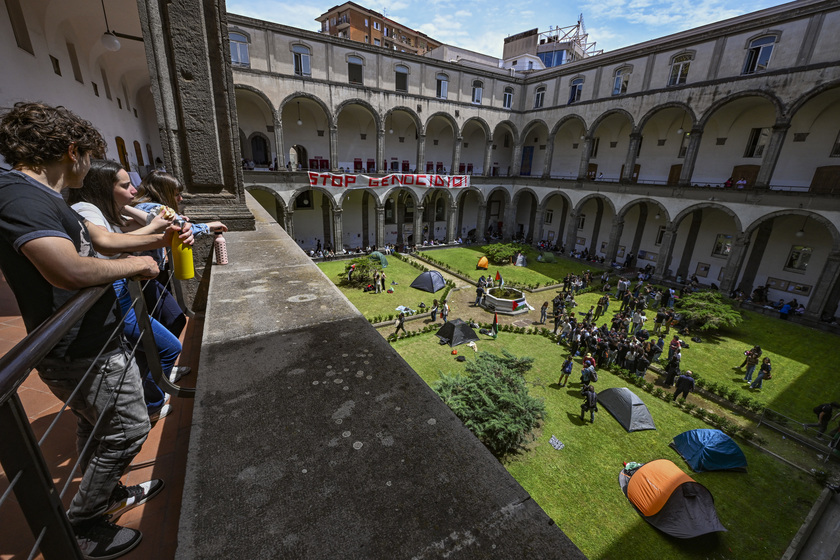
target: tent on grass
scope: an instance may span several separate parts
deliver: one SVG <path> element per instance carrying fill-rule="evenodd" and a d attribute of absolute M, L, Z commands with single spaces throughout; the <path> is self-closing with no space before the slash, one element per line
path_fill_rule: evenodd
<path fill-rule="evenodd" d="M 544 252 L 540 254 L 541 260 L 541 261 L 545 263 L 552 263 L 556 262 L 556 258 L 553 252 Z"/>
<path fill-rule="evenodd" d="M 629 472 L 623 469 L 619 475 L 619 485 L 633 506 L 648 523 L 667 534 L 679 538 L 687 539 L 715 532 L 727 530 L 721 523 L 717 516 L 712 495 L 705 487 L 695 481 L 672 462 L 668 460 L 660 459 L 645 464 Z"/>
<path fill-rule="evenodd" d="M 422 273 L 412 282 L 411 287 L 414 288 L 432 293 L 434 293 L 445 287 L 445 280 L 439 271 L 426 271 Z"/>
<path fill-rule="evenodd" d="M 455 319 L 446 323 L 437 331 L 436 335 L 441 339 L 442 343 L 448 344 L 452 347 L 471 342 L 479 341 L 479 339 L 476 333 L 467 323 L 460 319 Z"/>
<path fill-rule="evenodd" d="M 477 264 L 477 269 L 482 269 L 487 270 L 489 266 L 489 262 L 487 257 L 485 256 L 481 256 Z"/>
<path fill-rule="evenodd" d="M 695 472 L 700 472 L 716 470 L 732 470 L 745 472 L 747 465 L 746 457 L 740 447 L 727 435 L 716 429 L 697 429 L 684 432 L 674 437 L 670 445 L 677 451 Z"/>
<path fill-rule="evenodd" d="M 375 251 L 369 254 L 370 260 L 377 261 L 381 264 L 382 268 L 386 268 L 388 266 L 388 262 L 386 258 L 380 251 Z"/>
<path fill-rule="evenodd" d="M 637 395 L 625 387 L 606 389 L 598 393 L 598 400 L 616 419 L 628 432 L 657 429 L 647 407 Z"/>

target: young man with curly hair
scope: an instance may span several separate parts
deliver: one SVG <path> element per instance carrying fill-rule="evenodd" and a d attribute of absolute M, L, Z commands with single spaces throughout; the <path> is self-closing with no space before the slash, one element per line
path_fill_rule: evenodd
<path fill-rule="evenodd" d="M 134 548 L 140 542 L 141 532 L 112 524 L 123 513 L 145 502 L 161 490 L 164 482 L 155 480 L 131 487 L 120 485 L 120 478 L 145 441 L 150 427 L 138 367 L 121 339 L 110 339 L 121 317 L 111 282 L 124 277 L 155 278 L 160 270 L 152 257 L 128 256 L 111 260 L 95 258 L 97 252 L 113 254 L 159 248 L 170 242 L 175 228 L 158 235 L 128 235 L 108 232 L 98 227 L 87 228 L 85 220 L 67 205 L 60 192 L 66 188 L 80 188 L 90 166 L 90 157 L 104 155 L 105 143 L 96 128 L 65 108 L 36 103 L 20 103 L 0 114 L 0 153 L 14 169 L 0 174 L 0 267 L 16 297 L 27 331 L 31 332 L 81 288 L 108 284 L 109 288 L 37 367 L 41 379 L 59 399 L 66 402 L 77 418 L 77 449 L 81 456 L 82 480 L 67 513 L 83 554 L 88 558 L 115 558 Z M 179 236 L 189 244 L 192 236 L 188 229 Z M 92 444 L 83 449 L 88 436 L 93 438 Z M 103 420 L 94 431 L 99 416 Z"/>

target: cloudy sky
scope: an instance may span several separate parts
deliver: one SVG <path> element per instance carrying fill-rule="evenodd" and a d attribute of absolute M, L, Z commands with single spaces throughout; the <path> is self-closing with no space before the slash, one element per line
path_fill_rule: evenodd
<path fill-rule="evenodd" d="M 549 26 L 564 27 L 575 24 L 581 12 L 590 42 L 596 41 L 596 48 L 608 51 L 784 3 L 780 1 L 770 0 L 574 0 L 566 1 L 534 0 L 513 5 L 508 1 L 486 0 L 356 0 L 357 4 L 379 12 L 404 25 L 418 30 L 439 41 L 485 54 L 501 57 L 504 37 L 535 28 L 546 32 Z M 227 0 L 227 8 L 230 12 L 314 31 L 321 27 L 313 19 L 341 2 L 337 0 L 324 2 L 314 0 L 304 3 L 287 0 Z"/>

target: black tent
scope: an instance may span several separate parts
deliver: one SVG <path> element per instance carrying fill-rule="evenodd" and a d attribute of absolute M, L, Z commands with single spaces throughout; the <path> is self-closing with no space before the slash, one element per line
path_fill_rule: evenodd
<path fill-rule="evenodd" d="M 597 397 L 600 404 L 604 406 L 628 432 L 656 429 L 655 425 L 649 411 L 646 406 L 637 395 L 625 387 L 606 389 L 598 393 Z"/>
<path fill-rule="evenodd" d="M 455 319 L 446 323 L 440 328 L 436 334 L 443 343 L 447 343 L 452 347 L 467 343 L 480 340 L 474 330 L 465 322 L 460 319 Z"/>
<path fill-rule="evenodd" d="M 445 281 L 440 272 L 434 271 L 427 271 L 422 273 L 412 282 L 411 287 L 414 288 L 432 293 L 434 293 L 445 287 Z"/>

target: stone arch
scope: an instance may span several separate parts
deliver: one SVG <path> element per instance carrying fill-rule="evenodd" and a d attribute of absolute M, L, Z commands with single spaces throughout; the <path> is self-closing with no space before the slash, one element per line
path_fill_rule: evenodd
<path fill-rule="evenodd" d="M 712 202 L 698 202 L 700 203 L 693 204 L 685 208 L 681 211 L 673 218 L 672 223 L 676 227 L 682 220 L 695 211 L 707 208 L 721 211 L 732 218 L 735 224 L 736 232 L 743 232 L 743 225 L 737 213 L 728 207 L 724 205 Z"/>
<path fill-rule="evenodd" d="M 572 212 L 576 214 L 591 200 L 600 199 L 604 201 L 606 206 L 612 211 L 613 215 L 617 214 L 615 206 L 611 199 L 603 194 L 599 193 L 592 193 L 580 199 L 577 204 L 572 207 Z"/>
<path fill-rule="evenodd" d="M 510 192 L 506 187 L 499 186 L 492 189 L 486 194 L 485 201 L 489 201 L 493 195 L 497 192 L 501 191 L 504 197 L 504 201 L 506 205 L 511 203 L 512 197 Z"/>
<path fill-rule="evenodd" d="M 388 116 L 397 111 L 400 111 L 408 114 L 414 123 L 416 127 L 418 134 L 425 134 L 425 128 L 418 114 L 411 108 L 404 106 L 395 106 L 386 111 L 382 118 L 383 127 L 386 121 Z"/>
<path fill-rule="evenodd" d="M 437 199 L 439 195 L 443 196 L 450 206 L 454 203 L 454 198 L 447 189 L 439 188 L 432 188 L 434 189 L 429 189 L 424 193 L 420 199 L 420 205 L 425 207 L 427 203 L 433 199 Z"/>
<path fill-rule="evenodd" d="M 258 191 L 265 192 L 271 195 L 277 202 L 281 207 L 284 212 L 288 210 L 289 206 L 280 194 L 274 189 L 270 187 L 262 185 L 246 185 L 245 190 L 249 192 L 254 191 Z"/>
<path fill-rule="evenodd" d="M 541 119 L 532 119 L 525 124 L 522 129 L 521 138 L 526 138 L 528 133 L 529 133 L 535 128 L 541 125 L 545 127 L 547 134 L 552 130 L 545 121 Z"/>
<path fill-rule="evenodd" d="M 326 104 L 318 97 L 308 93 L 302 92 L 294 92 L 283 99 L 278 106 L 278 113 L 281 115 L 287 104 L 303 99 L 311 101 L 317 104 L 323 111 L 327 120 L 328 128 L 333 128 L 335 125 L 335 117 Z"/>
<path fill-rule="evenodd" d="M 310 190 L 322 192 L 322 195 L 328 199 L 330 203 L 330 207 L 333 212 L 341 209 L 341 207 L 332 193 L 325 189 L 320 187 L 307 185 L 296 189 L 289 198 L 288 207 L 292 208 L 297 197 L 302 193 Z"/>
<path fill-rule="evenodd" d="M 262 99 L 271 111 L 272 118 L 275 125 L 279 125 L 280 121 L 279 114 L 277 109 L 267 95 L 261 90 L 252 86 L 244 84 L 234 84 L 234 90 L 240 90 L 247 91 Z"/>
<path fill-rule="evenodd" d="M 626 110 L 617 108 L 606 111 L 597 117 L 587 131 L 587 135 L 591 136 L 593 132 L 597 130 L 600 125 L 609 117 L 613 115 L 620 115 L 625 117 L 629 122 L 633 130 L 635 126 L 635 121 L 632 115 Z"/>
<path fill-rule="evenodd" d="M 790 119 L 804 106 L 810 101 L 821 94 L 833 89 L 840 87 L 840 80 L 834 80 L 820 85 L 808 90 L 808 91 L 798 98 L 790 103 L 785 114 L 788 119 Z"/>
<path fill-rule="evenodd" d="M 382 124 L 384 121 L 378 112 L 369 102 L 359 98 L 352 98 L 342 102 L 336 107 L 335 116 L 336 124 L 342 111 L 349 105 L 358 105 L 363 107 L 369 111 L 373 117 L 376 130 L 382 130 Z"/>
<path fill-rule="evenodd" d="M 765 91 L 757 90 L 744 90 L 746 91 L 736 92 L 713 103 L 700 117 L 696 124 L 699 128 L 704 129 L 712 116 L 722 107 L 735 100 L 747 97 L 760 97 L 769 101 L 774 108 L 776 113 L 775 121 L 779 122 L 783 114 L 783 106 L 778 97 Z"/>
<path fill-rule="evenodd" d="M 486 137 L 488 140 L 491 138 L 492 132 L 487 122 L 483 118 L 476 116 L 469 118 L 465 120 L 461 129 L 461 131 L 465 129 L 468 123 L 472 122 L 476 122 L 482 129 L 485 133 Z"/>
<path fill-rule="evenodd" d="M 383 205 L 383 201 L 386 200 L 391 191 L 387 192 L 381 200 L 378 192 L 372 188 L 368 187 L 359 188 L 345 189 L 336 197 L 336 203 L 338 207 L 343 209 L 344 202 L 351 193 L 368 193 L 374 200 L 377 208 Z"/>
<path fill-rule="evenodd" d="M 519 200 L 523 193 L 527 193 L 533 196 L 534 200 L 537 204 L 538 208 L 541 204 L 540 198 L 538 195 L 532 188 L 528 187 L 522 187 L 517 189 L 515 193 L 511 197 L 511 203 L 516 204 Z"/>
<path fill-rule="evenodd" d="M 464 189 L 453 197 L 455 203 L 459 206 L 462 204 L 466 196 L 471 193 L 475 193 L 477 196 L 480 204 L 486 204 L 487 200 L 483 193 L 480 189 L 473 187 L 468 188 Z"/>
<path fill-rule="evenodd" d="M 507 126 L 510 130 L 513 137 L 513 142 L 514 146 L 519 140 L 519 129 L 512 121 L 508 120 L 503 120 L 496 124 L 496 125 L 493 129 L 492 134 L 490 138 L 491 141 L 495 141 L 495 134 L 500 126 Z"/>
<path fill-rule="evenodd" d="M 453 116 L 446 112 L 439 111 L 430 115 L 426 120 L 423 127 L 423 133 L 425 134 L 430 122 L 437 117 L 441 117 L 449 123 L 453 130 L 454 138 L 459 138 L 461 135 L 461 130 L 459 127 L 457 122 Z"/>
<path fill-rule="evenodd" d="M 652 118 L 657 114 L 662 111 L 669 108 L 675 108 L 683 110 L 690 116 L 691 120 L 687 127 L 682 127 L 687 130 L 690 130 L 697 121 L 697 116 L 692 108 L 688 104 L 681 102 L 665 102 L 667 103 L 660 104 L 650 109 L 646 114 L 642 116 L 634 129 L 634 132 L 641 132 L 650 120 Z"/>
<path fill-rule="evenodd" d="M 549 137 L 551 138 L 555 137 L 560 128 L 572 121 L 578 121 L 581 125 L 584 131 L 588 130 L 587 129 L 585 119 L 579 115 L 575 114 L 571 114 L 563 117 L 550 129 Z"/>
<path fill-rule="evenodd" d="M 539 204 L 538 211 L 543 212 L 546 210 L 549 204 L 554 198 L 558 196 L 564 200 L 568 206 L 568 208 L 572 208 L 572 202 L 570 197 L 563 191 L 558 190 L 558 191 L 551 192 L 542 199 Z"/>
<path fill-rule="evenodd" d="M 761 216 L 756 219 L 745 228 L 744 233 L 748 237 L 763 223 L 779 217 L 801 216 L 813 221 L 823 226 L 830 233 L 832 240 L 832 252 L 840 251 L 840 231 L 835 223 L 821 215 L 808 210 L 791 208 L 772 212 Z"/>
<path fill-rule="evenodd" d="M 647 197 L 641 197 L 628 202 L 623 206 L 617 209 L 616 214 L 616 219 L 623 219 L 624 217 L 635 205 L 643 203 L 651 204 L 656 206 L 662 214 L 666 223 L 670 221 L 670 216 L 667 209 L 659 200 Z"/>

